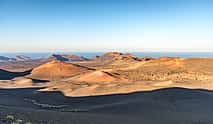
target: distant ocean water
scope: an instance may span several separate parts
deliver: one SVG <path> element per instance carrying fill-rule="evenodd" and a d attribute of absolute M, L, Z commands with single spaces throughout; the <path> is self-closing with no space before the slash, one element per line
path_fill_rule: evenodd
<path fill-rule="evenodd" d="M 148 56 L 157 58 L 163 56 L 177 57 L 190 58 L 196 57 L 200 58 L 204 58 L 208 57 L 213 58 L 213 52 L 133 52 L 130 54 L 132 54 L 138 57 L 143 57 Z M 32 58 L 45 58 L 49 56 L 54 53 L 52 53 L 0 53 L 0 56 L 13 57 L 18 56 L 16 55 L 21 55 L 28 56 Z M 65 53 L 55 53 L 56 54 L 72 54 L 85 57 L 88 58 L 92 58 L 96 56 L 99 56 L 105 53 L 103 52 L 75 52 L 69 53 L 71 52 L 67 52 Z"/>

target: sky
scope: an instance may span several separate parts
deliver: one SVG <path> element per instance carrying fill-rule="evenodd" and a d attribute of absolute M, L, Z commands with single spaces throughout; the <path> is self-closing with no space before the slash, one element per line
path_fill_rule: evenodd
<path fill-rule="evenodd" d="M 140 52 L 146 51 L 187 52 L 213 52 L 213 0 L 0 0 L 0 52 L 51 52 L 55 51 L 70 52 L 92 52 L 117 51 Z"/>

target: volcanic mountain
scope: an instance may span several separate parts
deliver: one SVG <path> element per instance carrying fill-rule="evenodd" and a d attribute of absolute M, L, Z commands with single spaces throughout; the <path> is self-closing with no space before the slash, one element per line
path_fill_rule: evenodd
<path fill-rule="evenodd" d="M 60 79 L 77 75 L 82 73 L 87 72 L 94 69 L 92 69 L 78 65 L 54 60 L 54 61 L 49 62 L 39 66 L 33 69 L 30 75 L 28 76 L 34 79 L 47 80 L 51 80 Z"/>
<path fill-rule="evenodd" d="M 128 64 L 133 63 L 135 63 L 141 61 L 141 59 L 136 57 L 131 54 L 125 54 L 117 52 L 109 52 L 105 54 L 104 54 L 101 56 L 97 56 L 90 61 L 90 65 L 89 66 L 97 68 L 95 69 L 106 68 L 114 68 L 115 66 L 117 67 L 121 67 L 128 66 Z"/>
<path fill-rule="evenodd" d="M 45 58 L 40 58 L 42 59 L 35 59 L 24 61 L 14 61 L 0 62 L 0 67 L 1 69 L 13 72 L 22 72 L 26 71 L 31 70 L 36 67 L 45 63 L 49 62 L 51 60 L 49 60 Z"/>
<path fill-rule="evenodd" d="M 11 62 L 22 61 L 26 61 L 33 60 L 31 58 L 26 56 L 20 55 L 18 56 L 14 57 L 16 58 L 11 58 L 3 56 L 0 56 L 0 62 Z"/>
<path fill-rule="evenodd" d="M 0 62 L 6 62 L 11 61 L 15 61 L 16 59 L 3 56 L 0 56 Z"/>
<path fill-rule="evenodd" d="M 16 61 L 26 61 L 33 60 L 31 58 L 27 56 L 20 55 L 15 57 Z"/>
<path fill-rule="evenodd" d="M 136 57 L 131 54 L 125 54 L 117 52 L 110 52 L 106 53 L 101 56 L 95 58 L 96 61 L 102 61 L 100 62 L 111 61 L 119 60 L 130 61 L 139 61 L 140 59 Z"/>
<path fill-rule="evenodd" d="M 61 54 L 63 55 L 56 54 L 53 54 L 48 58 L 52 60 L 64 61 L 62 62 L 71 61 L 84 61 L 89 59 L 82 57 L 75 55 Z"/>

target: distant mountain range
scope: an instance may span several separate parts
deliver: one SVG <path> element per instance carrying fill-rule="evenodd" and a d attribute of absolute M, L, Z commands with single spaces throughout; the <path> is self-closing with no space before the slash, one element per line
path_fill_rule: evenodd
<path fill-rule="evenodd" d="M 62 55 L 58 54 L 51 54 L 53 55 L 49 56 L 49 59 L 53 60 L 64 61 L 62 62 L 75 61 L 82 61 L 89 60 L 87 58 L 80 56 L 74 55 L 70 54 L 72 55 L 66 54 L 60 54 Z"/>
<path fill-rule="evenodd" d="M 33 60 L 29 57 L 20 55 L 18 56 L 17 56 L 14 58 L 7 57 L 3 56 L 0 56 L 0 62 L 4 62 L 13 61 L 26 61 Z"/>
<path fill-rule="evenodd" d="M 84 57 L 82 57 L 75 55 L 63 54 L 59 55 L 61 54 L 54 54 L 50 55 L 48 58 L 44 58 L 42 59 L 56 60 L 65 62 L 74 61 L 81 61 L 90 60 Z M 34 60 L 30 57 L 21 55 L 17 55 L 19 56 L 13 57 L 0 56 L 0 62 L 10 62 L 25 61 L 29 61 Z"/>

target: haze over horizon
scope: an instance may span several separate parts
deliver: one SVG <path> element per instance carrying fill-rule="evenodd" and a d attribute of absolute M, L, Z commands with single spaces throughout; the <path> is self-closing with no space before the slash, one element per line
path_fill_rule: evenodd
<path fill-rule="evenodd" d="M 165 51 L 181 52 L 179 51 L 190 52 L 213 52 L 213 36 L 212 38 L 213 27 L 212 23 L 213 19 L 213 1 L 209 0 L 62 0 L 18 0 L 0 0 L 0 52 L 46 52 L 61 51 L 66 52 L 73 51 L 77 51 L 81 52 L 86 51 Z"/>

